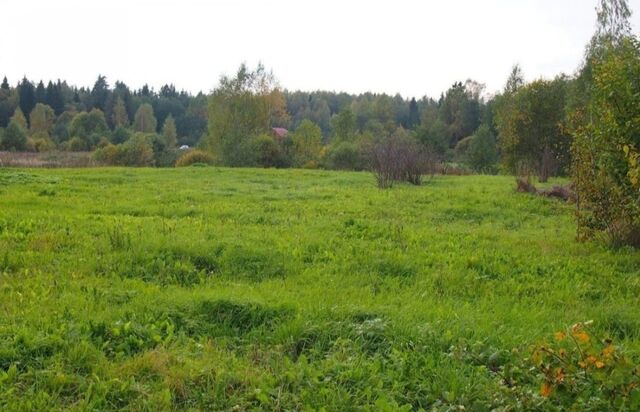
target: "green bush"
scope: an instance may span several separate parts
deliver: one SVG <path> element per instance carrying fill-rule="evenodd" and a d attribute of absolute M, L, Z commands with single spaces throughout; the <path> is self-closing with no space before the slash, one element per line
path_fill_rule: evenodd
<path fill-rule="evenodd" d="M 133 137 L 123 144 L 115 145 L 108 143 L 103 147 L 96 150 L 93 155 L 94 159 L 100 162 L 111 165 L 134 166 L 144 167 L 145 166 L 153 166 L 155 163 L 155 157 L 151 137 L 141 133 L 137 133 Z"/>
<path fill-rule="evenodd" d="M 24 131 L 15 121 L 11 121 L 8 126 L 4 131 L 2 138 L 0 141 L 0 149 L 5 150 L 13 150 L 18 151 L 25 150 L 27 146 L 27 139 L 26 135 Z"/>
<path fill-rule="evenodd" d="M 120 150 L 119 147 L 113 144 L 109 144 L 105 146 L 96 150 L 93 154 L 93 158 L 98 162 L 110 165 L 115 165 L 119 163 Z"/>
<path fill-rule="evenodd" d="M 138 166 L 142 167 L 147 166 L 153 166 L 154 162 L 154 152 L 152 143 L 150 137 L 141 133 L 136 133 L 132 138 L 120 146 L 120 150 L 119 161 L 121 165 L 130 166 Z"/>
<path fill-rule="evenodd" d="M 73 152 L 77 152 L 86 151 L 88 148 L 86 142 L 81 138 L 76 136 L 67 141 L 66 146 L 67 150 Z"/>
<path fill-rule="evenodd" d="M 326 165 L 329 169 L 346 170 L 365 170 L 367 165 L 366 157 L 360 147 L 356 143 L 350 142 L 341 142 L 329 149 L 326 161 Z"/>
<path fill-rule="evenodd" d="M 55 149 L 56 147 L 55 143 L 50 139 L 48 138 L 34 138 L 33 141 L 35 151 L 40 152 L 50 151 Z"/>
<path fill-rule="evenodd" d="M 181 154 L 181 150 L 171 148 L 155 154 L 155 166 L 160 167 L 174 167 L 178 159 Z"/>
<path fill-rule="evenodd" d="M 488 126 L 482 125 L 475 133 L 468 142 L 468 145 L 463 156 L 463 162 L 470 167 L 473 171 L 481 173 L 487 173 L 491 174 L 496 172 L 497 168 L 498 155 L 496 141 Z M 467 139 L 464 139 L 461 143 Z"/>
<path fill-rule="evenodd" d="M 280 146 L 273 137 L 267 134 L 262 134 L 253 138 L 251 141 L 252 150 L 255 156 L 255 161 L 258 166 L 267 168 L 270 167 L 283 167 L 290 163 L 286 161 L 284 154 Z"/>
<path fill-rule="evenodd" d="M 192 165 L 197 163 L 204 164 L 213 164 L 214 160 L 213 156 L 209 153 L 201 150 L 193 149 L 195 150 L 190 150 L 179 157 L 175 163 L 175 167 L 183 167 Z"/>
<path fill-rule="evenodd" d="M 131 136 L 131 132 L 129 129 L 119 126 L 117 127 L 116 127 L 112 133 L 111 138 L 111 142 L 115 144 L 121 144 L 127 141 Z"/>
<path fill-rule="evenodd" d="M 640 84 L 636 81 L 640 76 L 640 42 L 634 38 L 626 38 L 616 47 L 610 46 L 600 59 L 594 60 L 592 96 L 587 115 L 579 112 L 575 114 L 577 124 L 586 124 L 573 130 L 574 140 L 572 149 L 573 159 L 573 179 L 578 200 L 578 236 L 584 239 L 602 233 L 613 246 L 630 245 L 640 247 L 640 192 L 638 182 L 637 151 L 640 147 Z"/>

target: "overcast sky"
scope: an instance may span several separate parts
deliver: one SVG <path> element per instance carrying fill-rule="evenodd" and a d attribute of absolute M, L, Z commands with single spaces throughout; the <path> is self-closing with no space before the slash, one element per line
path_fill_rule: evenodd
<path fill-rule="evenodd" d="M 573 72 L 581 60 L 585 46 L 594 30 L 596 0 L 325 0 L 321 1 L 285 0 L 202 1 L 128 0 L 93 1 L 81 0 L 0 0 L 2 23 L 0 30 L 0 76 L 5 73 L 13 85 L 25 74 L 31 79 L 65 79 L 72 84 L 91 86 L 99 73 L 107 76 L 110 85 L 120 79 L 135 89 L 146 83 L 156 88 L 167 82 L 192 92 L 213 90 L 221 73 L 232 74 L 243 61 L 254 66 L 259 60 L 274 71 L 282 86 L 289 89 L 400 93 L 407 97 L 437 96 L 454 82 L 471 78 L 486 84 L 489 93 L 502 88 L 511 66 L 520 63 L 528 80 Z M 639 13 L 632 18 L 634 33 L 640 26 L 640 0 L 629 0 L 631 7 Z"/>

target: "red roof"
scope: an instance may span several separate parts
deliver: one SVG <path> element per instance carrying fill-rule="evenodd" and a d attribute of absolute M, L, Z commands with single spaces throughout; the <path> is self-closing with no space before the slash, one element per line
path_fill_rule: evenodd
<path fill-rule="evenodd" d="M 288 130 L 284 128 L 274 127 L 276 128 L 272 128 L 272 129 L 274 133 L 277 138 L 283 138 L 287 136 L 288 132 Z"/>

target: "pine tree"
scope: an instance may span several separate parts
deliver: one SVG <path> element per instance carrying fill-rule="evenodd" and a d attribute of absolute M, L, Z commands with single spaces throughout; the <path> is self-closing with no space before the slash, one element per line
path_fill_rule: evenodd
<path fill-rule="evenodd" d="M 41 79 L 41 81 L 37 84 L 35 91 L 35 97 L 36 103 L 46 103 L 46 90 L 44 84 Z"/>
<path fill-rule="evenodd" d="M 1 83 L 0 88 L 4 89 L 5 90 L 9 90 L 10 88 L 8 81 L 6 76 L 4 76 L 2 84 Z"/>

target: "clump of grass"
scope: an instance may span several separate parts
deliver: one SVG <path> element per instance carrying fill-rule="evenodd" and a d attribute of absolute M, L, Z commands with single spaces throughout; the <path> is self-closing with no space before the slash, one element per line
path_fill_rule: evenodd
<path fill-rule="evenodd" d="M 259 328 L 265 330 L 270 330 L 280 323 L 291 318 L 294 314 L 294 310 L 290 307 L 280 306 L 272 307 L 250 302 L 236 302 L 228 300 L 204 300 L 197 303 L 186 311 L 180 323 L 186 327 L 191 335 L 204 336 L 238 336 Z"/>
<path fill-rule="evenodd" d="M 116 223 L 111 227 L 107 229 L 107 236 L 112 250 L 123 250 L 130 249 L 132 245 L 131 235 L 125 231 L 124 227 L 120 224 Z"/>
<path fill-rule="evenodd" d="M 222 254 L 221 258 L 222 270 L 224 274 L 234 279 L 244 279 L 254 281 L 261 281 L 276 278 L 284 278 L 287 274 L 287 269 L 285 263 L 285 258 L 277 250 L 271 250 L 263 251 L 256 248 L 252 248 L 244 246 L 230 246 Z"/>
<path fill-rule="evenodd" d="M 56 195 L 56 191 L 51 189 L 43 189 L 38 192 L 38 196 L 45 196 L 52 197 Z"/>

